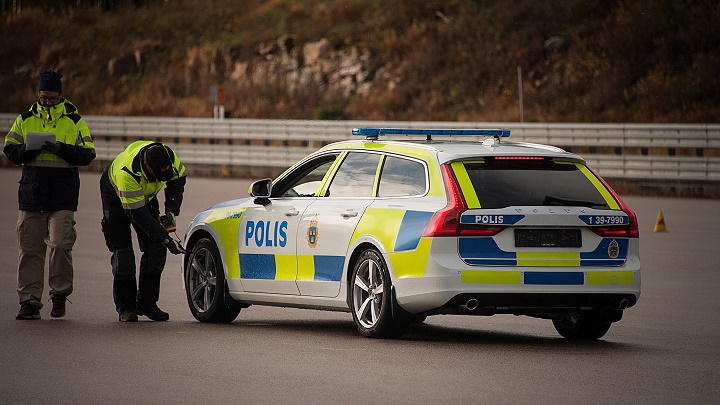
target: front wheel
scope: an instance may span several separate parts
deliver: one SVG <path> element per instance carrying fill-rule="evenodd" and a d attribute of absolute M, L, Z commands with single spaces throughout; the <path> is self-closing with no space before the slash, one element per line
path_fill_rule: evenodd
<path fill-rule="evenodd" d="M 363 336 L 377 338 L 398 338 L 408 329 L 408 323 L 395 320 L 392 313 L 393 302 L 392 285 L 388 270 L 380 254 L 374 250 L 366 250 L 359 257 L 354 267 L 352 275 L 351 297 L 353 317 L 358 330 Z"/>
<path fill-rule="evenodd" d="M 562 336 L 568 339 L 581 340 L 596 340 L 604 336 L 610 328 L 611 323 L 601 321 L 592 316 L 592 314 L 584 314 L 576 313 L 566 317 L 553 319 L 553 324 L 557 332 Z"/>
<path fill-rule="evenodd" d="M 226 287 L 224 271 L 215 242 L 208 238 L 203 238 L 195 244 L 186 263 L 184 280 L 187 299 L 192 314 L 198 321 L 210 323 L 228 323 L 233 321 L 241 311 L 241 306 L 226 294 Z"/>

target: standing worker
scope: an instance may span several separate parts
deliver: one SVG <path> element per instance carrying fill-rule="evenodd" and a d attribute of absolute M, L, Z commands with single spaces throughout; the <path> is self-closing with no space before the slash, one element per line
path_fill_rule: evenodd
<path fill-rule="evenodd" d="M 184 253 L 183 249 L 169 234 L 175 227 L 175 216 L 179 215 L 186 181 L 186 171 L 175 152 L 161 143 L 141 140 L 132 143 L 118 155 L 101 177 L 100 186 L 103 210 L 102 229 L 108 249 L 112 252 L 111 263 L 113 275 L 113 298 L 120 322 L 138 322 L 138 315 L 143 315 L 154 321 L 168 321 L 169 315 L 157 307 L 161 277 L 166 261 L 166 249 L 175 254 Z M 136 267 L 131 235 L 131 225 L 135 230 L 142 255 L 140 261 L 139 278 L 136 283 Z M 165 185 L 164 202 L 165 214 L 161 217 L 157 195 Z"/>
<path fill-rule="evenodd" d="M 50 69 L 41 74 L 38 87 L 38 101 L 26 112 L 18 116 L 6 137 L 3 151 L 10 161 L 23 166 L 18 193 L 19 199 L 19 216 L 17 224 L 17 242 L 19 253 L 17 284 L 20 306 L 16 319 L 39 319 L 43 293 L 45 260 L 48 246 L 50 250 L 48 280 L 52 304 L 51 317 L 63 317 L 66 313 L 66 300 L 73 290 L 73 272 L 72 249 L 76 240 L 74 213 L 77 209 L 80 186 L 78 166 L 88 166 L 96 156 L 93 142 L 88 127 L 75 106 L 62 96 L 61 74 Z"/>

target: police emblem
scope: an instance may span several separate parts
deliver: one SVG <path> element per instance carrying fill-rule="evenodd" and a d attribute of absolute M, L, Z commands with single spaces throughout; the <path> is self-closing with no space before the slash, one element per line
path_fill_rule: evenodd
<path fill-rule="evenodd" d="M 319 229 L 318 231 L 318 224 L 317 217 L 312 217 L 314 218 L 310 221 L 306 236 L 307 241 L 310 248 L 314 248 L 317 246 Z"/>
<path fill-rule="evenodd" d="M 613 239 L 610 243 L 608 249 L 608 254 L 611 258 L 616 259 L 619 255 L 619 246 L 617 241 Z"/>

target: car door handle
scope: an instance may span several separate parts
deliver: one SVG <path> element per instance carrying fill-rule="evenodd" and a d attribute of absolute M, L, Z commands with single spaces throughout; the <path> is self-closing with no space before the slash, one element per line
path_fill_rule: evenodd
<path fill-rule="evenodd" d="M 344 218 L 356 217 L 358 214 L 359 213 L 351 209 L 349 209 L 340 215 Z"/>
<path fill-rule="evenodd" d="M 283 214 L 288 217 L 295 216 L 299 215 L 299 211 L 294 208 L 292 208 L 288 211 L 284 213 L 286 214 Z"/>

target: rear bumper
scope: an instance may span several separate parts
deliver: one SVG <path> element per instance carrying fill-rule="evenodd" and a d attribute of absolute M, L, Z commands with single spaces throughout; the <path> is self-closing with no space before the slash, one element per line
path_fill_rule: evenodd
<path fill-rule="evenodd" d="M 544 318 L 551 318 L 578 312 L 587 311 L 604 314 L 608 317 L 608 321 L 615 321 L 620 319 L 621 311 L 637 304 L 637 297 L 632 294 L 459 294 L 451 299 L 444 305 L 432 311 L 433 314 L 441 314 L 491 315 L 500 314 L 527 315 Z"/>
<path fill-rule="evenodd" d="M 411 313 L 440 314 L 463 314 L 482 315 L 507 314 L 543 316 L 553 317 L 574 312 L 613 309 L 623 310 L 636 305 L 640 295 L 639 269 L 632 283 L 623 284 L 590 284 L 586 282 L 578 285 L 548 285 L 526 284 L 523 277 L 519 284 L 496 284 L 464 283 L 456 270 L 445 276 L 394 279 L 397 302 L 402 308 Z M 586 272 L 585 280 L 589 279 Z"/>

